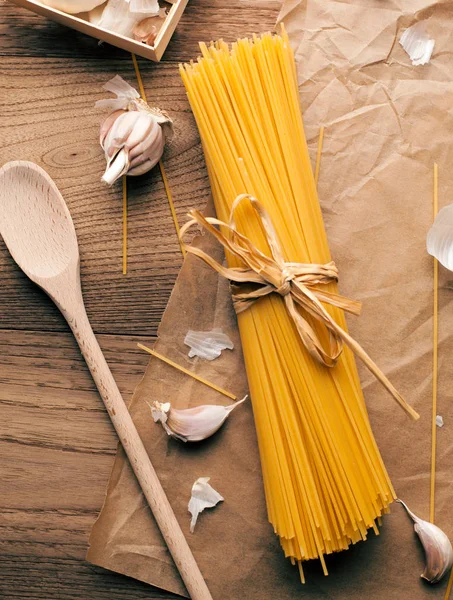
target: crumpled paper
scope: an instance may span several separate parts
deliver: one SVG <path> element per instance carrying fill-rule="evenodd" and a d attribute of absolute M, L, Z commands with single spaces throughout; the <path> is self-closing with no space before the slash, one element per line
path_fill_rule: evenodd
<path fill-rule="evenodd" d="M 319 127 L 325 126 L 319 192 L 332 254 L 340 270 L 340 293 L 364 302 L 361 317 L 348 319 L 351 333 L 358 340 L 422 417 L 417 423 L 410 420 L 359 362 L 359 367 L 374 433 L 398 495 L 422 518 L 428 519 L 430 478 L 433 298 L 432 259 L 425 250 L 425 237 L 432 221 L 433 162 L 439 163 L 440 206 L 450 203 L 453 118 L 453 8 L 450 3 L 421 0 L 286 0 L 280 13 L 296 53 L 306 134 L 314 157 Z M 152 358 L 131 405 L 132 415 L 215 600 L 289 600 L 302 595 L 307 600 L 361 598 L 411 600 L 444 596 L 446 581 L 432 588 L 418 577 L 423 569 L 423 551 L 402 508 L 396 504 L 384 519 L 380 535 L 326 560 L 330 575 L 325 578 L 317 561 L 304 564 L 307 585 L 299 584 L 297 571 L 285 559 L 267 521 L 251 407 L 247 403 L 234 412 L 222 431 L 204 444 L 187 446 L 170 439 L 152 421 L 146 400 L 173 401 L 180 407 L 225 400 Z M 116 459 L 103 510 L 91 533 L 89 561 L 183 595 L 185 590 L 121 450 Z M 242 397 L 247 387 L 236 324 L 226 283 L 194 257 L 188 255 L 162 322 L 156 349 L 184 365 L 189 364 L 183 342 L 187 329 L 221 327 L 235 342 L 235 349 L 211 363 L 196 361 L 197 371 Z M 438 409 L 447 424 L 437 431 L 436 523 L 452 538 L 453 524 L 448 511 L 453 494 L 452 461 L 453 443 L 451 391 L 453 338 L 452 276 L 440 268 Z M 191 536 L 187 503 L 194 479 L 209 475 L 213 486 L 221 490 L 226 501 L 208 513 Z M 430 64 L 415 68 L 397 41 L 405 28 L 424 18 L 436 43 Z M 195 242 L 220 258 L 220 250 L 204 235 Z"/>

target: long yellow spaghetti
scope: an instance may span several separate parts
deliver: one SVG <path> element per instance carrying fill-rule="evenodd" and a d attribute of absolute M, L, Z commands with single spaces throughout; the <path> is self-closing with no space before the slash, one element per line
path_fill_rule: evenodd
<path fill-rule="evenodd" d="M 431 435 L 432 440 L 431 451 L 430 501 L 430 511 L 429 515 L 431 523 L 434 523 L 435 515 L 435 494 L 436 472 L 437 429 L 437 425 L 436 421 L 437 413 L 438 366 L 438 277 L 439 267 L 437 259 L 433 258 L 433 373 L 432 396 Z M 433 221 L 436 217 L 438 212 L 438 166 L 435 162 L 433 170 Z"/>
<path fill-rule="evenodd" d="M 302 561 L 319 558 L 326 573 L 325 555 L 342 550 L 366 537 L 370 528 L 377 534 L 379 519 L 386 512 L 395 495 L 372 433 L 354 359 L 349 349 L 344 350 L 335 368 L 326 368 L 312 358 L 302 342 L 280 296 L 271 293 L 237 316 L 240 330 L 255 418 L 269 518 L 287 557 L 298 564 L 303 581 Z M 279 236 L 287 262 L 326 264 L 331 260 L 301 119 L 294 58 L 284 31 L 282 36 L 265 35 L 237 41 L 231 48 L 222 41 L 209 45 L 201 44 L 202 57 L 179 68 L 201 135 L 218 218 L 227 223 L 235 197 L 246 193 L 258 198 L 269 214 Z M 249 203 L 243 203 L 236 212 L 236 228 L 266 255 L 270 252 L 262 227 Z M 346 328 L 344 314 L 339 308 L 328 306 L 327 310 L 341 327 Z M 308 315 L 304 315 L 328 347 L 329 337 Z M 241 261 L 227 253 L 229 267 L 241 267 Z M 336 284 L 326 286 L 329 292 L 336 293 Z"/>
<path fill-rule="evenodd" d="M 179 222 L 177 216 L 172 194 L 162 159 L 159 162 L 159 167 L 161 175 L 168 201 L 177 236 L 179 241 L 182 254 L 185 256 L 185 250 L 180 240 L 180 235 L 179 237 L 180 229 Z M 147 98 L 141 74 L 136 56 L 132 54 L 132 59 L 141 97 L 147 103 Z"/>

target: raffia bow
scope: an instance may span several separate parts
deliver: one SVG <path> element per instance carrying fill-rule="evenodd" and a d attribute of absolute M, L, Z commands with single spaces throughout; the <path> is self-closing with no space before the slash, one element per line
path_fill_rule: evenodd
<path fill-rule="evenodd" d="M 234 308 L 238 314 L 248 309 L 259 299 L 272 293 L 277 293 L 283 298 L 286 308 L 296 327 L 300 337 L 311 356 L 327 367 L 334 367 L 337 362 L 345 344 L 357 355 L 397 401 L 415 420 L 420 417 L 406 402 L 384 374 L 358 343 L 342 328 L 336 322 L 322 304 L 332 305 L 356 315 L 360 313 L 361 303 L 330 292 L 319 287 L 338 280 L 338 271 L 334 261 L 326 264 L 309 264 L 285 262 L 279 238 L 268 213 L 262 204 L 251 195 L 241 194 L 233 203 L 228 224 L 215 218 L 205 217 L 197 210 L 189 211 L 190 220 L 181 229 L 180 236 L 187 252 L 196 255 L 232 283 Z M 186 244 L 183 239 L 187 231 L 195 224 L 200 225 L 215 237 L 228 252 L 241 259 L 245 267 L 225 267 L 200 249 Z M 234 217 L 237 206 L 248 199 L 261 221 L 271 252 L 271 256 L 264 255 L 248 238 L 237 231 Z M 325 349 L 316 332 L 301 312 L 300 307 L 328 330 L 329 347 Z M 221 227 L 229 233 L 228 237 L 215 226 Z M 246 284 L 254 289 L 240 290 Z"/>

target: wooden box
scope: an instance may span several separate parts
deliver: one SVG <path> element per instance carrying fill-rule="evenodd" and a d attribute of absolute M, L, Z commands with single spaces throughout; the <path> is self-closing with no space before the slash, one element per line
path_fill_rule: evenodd
<path fill-rule="evenodd" d="M 189 0 L 166 0 L 171 6 L 165 19 L 158 33 L 153 46 L 146 45 L 123 36 L 98 27 L 81 18 L 60 11 L 41 4 L 34 0 L 12 0 L 15 4 L 28 9 L 38 14 L 98 39 L 153 61 L 160 61 L 164 52 Z"/>

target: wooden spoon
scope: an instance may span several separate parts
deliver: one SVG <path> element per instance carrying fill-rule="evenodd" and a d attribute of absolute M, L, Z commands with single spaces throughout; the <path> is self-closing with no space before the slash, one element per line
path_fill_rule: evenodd
<path fill-rule="evenodd" d="M 0 171 L 0 232 L 13 258 L 26 275 L 46 292 L 59 308 L 72 330 L 93 377 L 120 440 L 186 587 L 193 600 L 213 600 L 210 593 L 178 523 L 104 357 L 90 325 L 84 306 L 80 282 L 79 255 L 76 234 L 72 219 L 66 204 L 55 184 L 46 172 L 33 163 L 21 161 L 7 163 Z"/>

